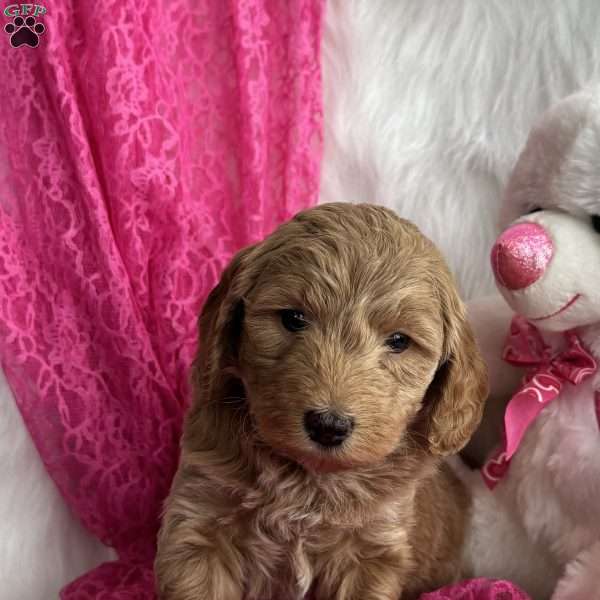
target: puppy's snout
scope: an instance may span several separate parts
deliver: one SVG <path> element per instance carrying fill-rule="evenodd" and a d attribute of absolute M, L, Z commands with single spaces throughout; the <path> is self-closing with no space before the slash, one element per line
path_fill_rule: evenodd
<path fill-rule="evenodd" d="M 324 447 L 334 447 L 340 445 L 352 432 L 354 425 L 354 421 L 351 417 L 345 416 L 341 416 L 335 413 L 327 411 L 307 411 L 304 416 L 304 427 L 310 439 L 315 442 Z"/>
<path fill-rule="evenodd" d="M 528 223 L 519 223 L 509 228 L 500 235 L 492 249 L 491 260 L 494 273 L 497 280 L 500 284 L 510 290 L 517 290 L 525 288 L 537 281 L 543 274 L 553 255 L 553 246 L 551 238 L 540 224 L 526 222 Z"/>

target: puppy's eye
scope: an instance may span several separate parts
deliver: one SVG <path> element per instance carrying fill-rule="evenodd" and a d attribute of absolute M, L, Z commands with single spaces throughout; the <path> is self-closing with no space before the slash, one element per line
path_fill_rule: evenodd
<path fill-rule="evenodd" d="M 596 214 L 591 216 L 591 218 L 592 226 L 597 233 L 600 233 L 600 214 Z"/>
<path fill-rule="evenodd" d="M 408 336 L 404 334 L 399 332 L 395 332 L 390 336 L 386 339 L 386 345 L 392 352 L 396 353 L 400 353 L 407 349 L 410 344 L 411 340 Z"/>
<path fill-rule="evenodd" d="M 303 330 L 307 328 L 309 324 L 303 312 L 295 309 L 285 309 L 280 311 L 280 316 L 282 324 L 288 331 L 295 332 Z"/>
<path fill-rule="evenodd" d="M 541 207 L 534 207 L 529 210 L 528 210 L 526 214 L 532 214 L 536 212 L 539 212 L 543 210 Z"/>

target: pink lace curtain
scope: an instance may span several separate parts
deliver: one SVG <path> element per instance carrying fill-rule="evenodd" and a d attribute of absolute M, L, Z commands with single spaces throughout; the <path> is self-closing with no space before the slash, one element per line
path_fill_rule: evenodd
<path fill-rule="evenodd" d="M 46 27 L 37 47 L 10 47 L 8 35 L 0 42 L 0 107 L 0 358 L 30 433 L 47 468 L 69 505 L 93 534 L 118 551 L 120 561 L 102 566 L 64 589 L 63 599 L 153 598 L 152 565 L 160 507 L 175 469 L 182 412 L 188 400 L 187 370 L 196 345 L 195 319 L 202 303 L 233 251 L 266 235 L 281 221 L 316 201 L 321 143 L 319 46 L 322 5 L 321 0 L 102 0 L 46 2 L 47 13 L 37 17 Z"/>

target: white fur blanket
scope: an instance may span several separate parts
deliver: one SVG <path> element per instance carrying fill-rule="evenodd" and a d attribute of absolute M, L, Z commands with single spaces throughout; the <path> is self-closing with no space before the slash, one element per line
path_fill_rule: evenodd
<path fill-rule="evenodd" d="M 595 0 L 451 0 L 328 0 L 324 32 L 323 61 L 325 116 L 325 147 L 321 201 L 366 201 L 386 204 L 417 223 L 445 252 L 466 298 L 473 298 L 493 290 L 487 253 L 495 234 L 495 221 L 503 186 L 534 118 L 549 105 L 600 75 L 600 4 Z M 4 380 L 0 378 L 0 600 L 45 600 L 56 597 L 61 585 L 112 555 L 110 551 L 88 536 L 73 518 L 49 480 L 26 433 Z"/>

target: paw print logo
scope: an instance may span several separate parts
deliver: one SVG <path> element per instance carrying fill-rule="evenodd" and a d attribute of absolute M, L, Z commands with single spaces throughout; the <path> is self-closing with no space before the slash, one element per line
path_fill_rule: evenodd
<path fill-rule="evenodd" d="M 41 22 L 36 22 L 35 17 L 31 16 L 24 18 L 20 16 L 16 16 L 11 23 L 7 23 L 4 28 L 5 32 L 10 35 L 10 45 L 15 48 L 25 45 L 34 48 L 38 46 L 39 42 L 39 36 L 45 32 L 46 28 Z"/>

